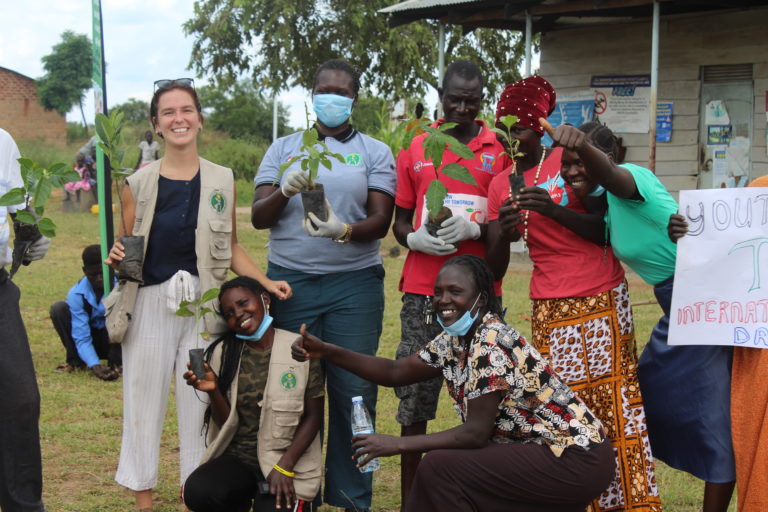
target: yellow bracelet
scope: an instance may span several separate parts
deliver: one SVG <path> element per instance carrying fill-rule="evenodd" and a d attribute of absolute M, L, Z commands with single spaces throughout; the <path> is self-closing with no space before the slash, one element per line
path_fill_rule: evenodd
<path fill-rule="evenodd" d="M 286 470 L 282 468 L 277 464 L 274 464 L 273 468 L 280 473 L 286 476 L 291 478 L 295 477 L 295 472 Z"/>

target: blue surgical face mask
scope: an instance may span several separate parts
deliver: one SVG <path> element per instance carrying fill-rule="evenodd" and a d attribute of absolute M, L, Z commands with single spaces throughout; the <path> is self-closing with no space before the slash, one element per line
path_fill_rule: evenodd
<path fill-rule="evenodd" d="M 263 308 L 264 313 L 263 318 L 261 323 L 257 329 L 253 334 L 249 335 L 245 335 L 237 333 L 235 336 L 240 339 L 246 341 L 259 341 L 263 336 L 271 325 L 273 321 L 273 317 L 269 315 L 267 308 L 265 306 L 263 297 L 261 297 Z"/>
<path fill-rule="evenodd" d="M 477 319 L 479 314 L 479 311 L 472 315 L 470 313 L 477 303 L 480 297 L 479 293 L 473 304 L 460 318 L 450 325 L 446 326 L 442 321 L 439 315 L 435 315 L 439 324 L 444 330 L 448 334 L 452 336 L 464 336 L 470 329 Z"/>
<path fill-rule="evenodd" d="M 330 128 L 334 128 L 339 126 L 349 119 L 352 111 L 352 106 L 355 99 L 334 94 L 315 94 L 313 97 L 313 108 L 319 122 Z"/>
<path fill-rule="evenodd" d="M 598 184 L 595 187 L 588 195 L 592 197 L 598 197 L 604 194 L 606 190 L 605 189 L 604 187 Z"/>

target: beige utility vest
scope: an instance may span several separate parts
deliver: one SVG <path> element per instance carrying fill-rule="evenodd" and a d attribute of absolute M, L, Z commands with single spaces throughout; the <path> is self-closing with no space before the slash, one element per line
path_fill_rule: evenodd
<path fill-rule="evenodd" d="M 218 288 L 226 279 L 232 256 L 232 223 L 234 203 L 234 178 L 232 170 L 200 158 L 200 199 L 195 241 L 195 247 L 201 294 L 212 288 Z M 144 252 L 146 256 L 148 239 L 155 211 L 158 189 L 158 183 L 162 159 L 142 168 L 126 179 L 135 201 L 135 219 L 132 234 L 145 236 Z M 220 316 L 214 313 L 205 314 L 205 325 L 207 332 L 213 335 L 227 332 L 226 324 Z M 205 305 L 212 309 L 212 302 Z"/>
<path fill-rule="evenodd" d="M 257 455 L 262 473 L 266 477 L 292 442 L 304 410 L 305 393 L 309 377 L 310 361 L 298 362 L 291 357 L 291 345 L 298 334 L 276 328 L 271 351 L 268 374 L 261 404 L 262 408 L 259 425 Z M 305 500 L 313 500 L 318 493 L 322 477 L 322 459 L 319 431 L 310 445 L 294 466 L 294 487 L 298 497 Z M 230 405 L 230 413 L 224 424 L 220 428 L 211 420 L 207 436 L 208 446 L 200 464 L 219 456 L 226 450 L 238 430 L 239 416 L 236 409 L 239 371 L 239 366 L 227 395 Z M 211 367 L 218 376 L 221 367 L 222 345 L 220 344 L 214 349 L 211 359 Z"/>

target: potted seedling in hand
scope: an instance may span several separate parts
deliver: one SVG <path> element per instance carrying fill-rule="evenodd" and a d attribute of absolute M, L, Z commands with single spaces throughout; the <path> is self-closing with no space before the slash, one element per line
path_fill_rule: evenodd
<path fill-rule="evenodd" d="M 517 116 L 511 115 L 504 115 L 499 120 L 506 129 L 503 130 L 496 127 L 492 128 L 493 132 L 502 137 L 504 149 L 506 150 L 498 156 L 505 154 L 512 160 L 513 169 L 509 176 L 510 190 L 510 196 L 519 194 L 521 189 L 525 188 L 525 178 L 518 172 L 516 159 L 524 155 L 518 151 L 520 141 L 511 135 L 512 127 L 516 124 L 518 120 Z"/>
<path fill-rule="evenodd" d="M 125 255 L 119 265 L 119 277 L 121 281 L 128 280 L 143 283 L 142 271 L 144 255 L 144 236 L 134 236 L 128 234 L 123 215 L 122 192 L 125 185 L 125 178 L 132 173 L 133 169 L 128 167 L 124 167 L 123 162 L 125 151 L 121 146 L 121 134 L 124 124 L 124 114 L 118 110 L 113 110 L 108 117 L 101 113 L 97 114 L 95 124 L 97 133 L 100 139 L 99 146 L 107 157 L 110 163 L 112 180 L 117 184 L 117 192 L 121 207 L 121 223 L 123 235 L 119 240 L 123 246 Z"/>
<path fill-rule="evenodd" d="M 183 317 L 195 317 L 195 321 L 197 334 L 196 341 L 196 348 L 190 349 L 189 354 L 190 367 L 197 379 L 202 380 L 205 378 L 205 371 L 203 363 L 204 359 L 204 350 L 201 346 L 202 340 L 209 340 L 210 336 L 208 332 L 200 328 L 205 314 L 213 313 L 212 309 L 206 306 L 207 303 L 217 298 L 219 293 L 219 288 L 212 288 L 203 293 L 200 298 L 190 301 L 181 301 L 175 315 Z"/>
<path fill-rule="evenodd" d="M 46 169 L 29 159 L 25 158 L 19 158 L 22 186 L 11 189 L 0 198 L 0 206 L 14 206 L 23 204 L 24 208 L 16 211 L 14 221 L 14 229 L 15 233 L 12 266 L 9 274 L 12 278 L 22 263 L 28 265 L 32 260 L 29 252 L 33 245 L 44 237 L 51 238 L 55 236 L 55 223 L 49 218 L 44 216 L 45 205 L 51 195 L 54 188 L 62 188 L 64 184 L 80 179 L 77 172 L 69 168 L 63 163 L 57 163 Z"/>
<path fill-rule="evenodd" d="M 287 181 L 290 176 L 291 185 L 298 183 L 306 218 L 309 219 L 309 213 L 313 213 L 320 221 L 327 222 L 328 216 L 323 185 L 316 182 L 321 165 L 330 171 L 332 166 L 331 158 L 336 159 L 341 163 L 345 163 L 344 157 L 340 154 L 329 151 L 325 142 L 319 139 L 319 135 L 316 128 L 312 127 L 303 132 L 299 155 L 280 165 L 275 183 L 286 171 L 289 167 L 298 162 L 302 171 L 294 170 L 289 172 L 286 176 Z"/>
<path fill-rule="evenodd" d="M 449 122 L 436 127 L 430 126 L 426 120 L 416 126 L 412 131 L 417 128 L 426 132 L 422 145 L 425 158 L 433 163 L 435 178 L 428 186 L 425 199 L 428 216 L 426 224 L 426 229 L 431 236 L 435 236 L 442 223 L 453 215 L 451 210 L 443 204 L 448 194 L 448 189 L 439 179 L 439 173 L 467 184 L 476 185 L 475 179 L 467 168 L 457 163 L 449 163 L 441 168 L 443 156 L 446 150 L 463 159 L 474 159 L 473 151 L 454 137 L 445 132 L 458 124 Z M 410 140 L 408 140 L 405 149 L 410 145 Z"/>

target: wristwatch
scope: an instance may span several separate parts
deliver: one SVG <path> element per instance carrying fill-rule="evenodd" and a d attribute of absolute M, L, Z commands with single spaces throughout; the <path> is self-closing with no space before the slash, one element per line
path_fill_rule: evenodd
<path fill-rule="evenodd" d="M 338 243 L 347 243 L 351 240 L 352 230 L 352 226 L 348 223 L 344 223 L 344 230 L 340 236 L 331 240 Z"/>

